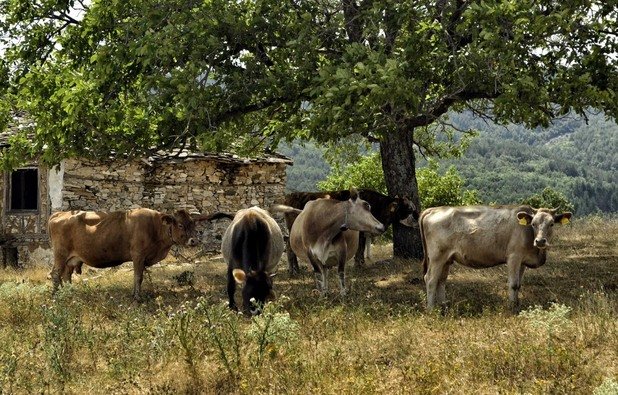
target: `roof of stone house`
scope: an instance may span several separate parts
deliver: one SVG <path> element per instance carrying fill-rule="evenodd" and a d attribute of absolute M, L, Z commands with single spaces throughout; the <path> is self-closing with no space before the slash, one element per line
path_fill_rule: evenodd
<path fill-rule="evenodd" d="M 198 160 L 212 160 L 220 162 L 235 163 L 278 163 L 293 164 L 293 159 L 278 153 L 262 153 L 261 155 L 252 157 L 242 157 L 234 154 L 228 153 L 191 152 L 187 150 L 175 149 L 171 151 L 159 151 L 155 154 L 148 157 L 147 162 L 172 162 L 176 161 L 180 162 Z"/>
<path fill-rule="evenodd" d="M 144 159 L 145 162 L 152 164 L 158 162 L 179 162 L 199 160 L 210 160 L 228 163 L 284 163 L 290 165 L 294 163 L 292 159 L 276 152 L 264 153 L 251 157 L 242 157 L 234 154 L 228 153 L 192 152 L 185 149 L 176 149 L 169 151 L 159 151 Z M 20 129 L 32 126 L 32 121 L 29 122 L 25 114 L 15 114 L 13 122 L 9 123 L 7 130 L 0 133 L 0 148 L 10 146 L 9 141 L 10 137 L 16 134 Z"/>
<path fill-rule="evenodd" d="M 0 133 L 0 148 L 10 146 L 9 141 L 10 137 L 16 134 L 19 130 L 33 126 L 33 121 L 28 118 L 24 112 L 14 112 L 13 115 L 12 121 L 10 121 L 6 130 L 6 131 Z M 28 135 L 29 137 L 33 137 L 33 133 Z"/>

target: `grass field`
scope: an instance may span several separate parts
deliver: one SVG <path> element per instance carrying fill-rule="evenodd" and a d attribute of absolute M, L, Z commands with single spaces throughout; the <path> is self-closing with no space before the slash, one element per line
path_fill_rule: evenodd
<path fill-rule="evenodd" d="M 329 279 L 331 294 L 323 299 L 315 296 L 313 276 L 308 270 L 298 278 L 289 278 L 283 260 L 274 286 L 280 296 L 257 320 L 228 312 L 225 301 L 225 267 L 220 257 L 201 258 L 194 266 L 173 261 L 152 267 L 144 282 L 145 302 L 137 306 L 131 302 L 132 274 L 130 263 L 115 270 L 86 270 L 53 298 L 46 268 L 0 272 L 0 393 L 73 393 L 114 394 L 137 393 L 168 394 L 188 393 L 357 394 L 520 394 L 618 394 L 618 219 L 592 217 L 558 228 L 546 266 L 525 272 L 521 293 L 523 312 L 515 316 L 508 312 L 505 266 L 480 271 L 454 266 L 447 284 L 448 308 L 444 315 L 424 312 L 424 285 L 419 262 L 392 261 L 389 246 L 377 246 L 367 268 L 347 270 L 350 290 L 344 301 L 339 297 L 334 269 Z"/>

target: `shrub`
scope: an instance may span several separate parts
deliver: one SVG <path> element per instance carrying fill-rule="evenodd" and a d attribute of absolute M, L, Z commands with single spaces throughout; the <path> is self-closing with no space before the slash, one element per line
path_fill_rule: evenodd
<path fill-rule="evenodd" d="M 417 170 L 417 180 L 422 209 L 439 206 L 451 206 L 472 205 L 481 203 L 477 190 L 464 190 L 464 180 L 459 174 L 454 166 L 449 167 L 445 173 L 440 175 L 437 162 L 430 160 L 428 166 Z"/>
<path fill-rule="evenodd" d="M 551 208 L 556 209 L 560 212 L 570 211 L 571 212 L 575 212 L 574 204 L 568 200 L 564 194 L 549 187 L 546 187 L 540 194 L 536 194 L 522 200 L 521 204 L 527 204 L 536 208 Z"/>
<path fill-rule="evenodd" d="M 593 395 L 613 395 L 618 394 L 618 381 L 612 378 L 607 378 L 602 382 L 603 383 L 593 390 Z"/>
<path fill-rule="evenodd" d="M 535 306 L 527 310 L 521 312 L 520 315 L 527 320 L 529 325 L 536 331 L 541 331 L 548 334 L 554 334 L 568 327 L 571 323 L 568 316 L 571 311 L 571 308 L 562 304 L 552 303 L 548 309 L 546 310 L 539 306 Z"/>
<path fill-rule="evenodd" d="M 455 206 L 477 204 L 481 202 L 477 190 L 465 190 L 463 179 L 454 166 L 449 167 L 444 174 L 440 173 L 437 161 L 429 161 L 428 166 L 417 170 L 416 176 L 418 184 L 419 196 L 422 209 L 446 205 Z M 320 190 L 335 190 L 346 189 L 352 186 L 373 189 L 382 193 L 386 194 L 386 186 L 383 173 L 380 154 L 376 152 L 363 157 L 356 163 L 349 165 L 344 168 L 333 168 L 327 179 L 317 184 Z"/>
<path fill-rule="evenodd" d="M 325 180 L 318 182 L 318 188 L 323 191 L 342 190 L 352 187 L 372 189 L 385 194 L 387 193 L 381 162 L 381 156 L 377 151 L 368 155 L 361 157 L 358 162 L 348 165 L 343 168 L 336 166 L 332 168 L 330 173 Z"/>

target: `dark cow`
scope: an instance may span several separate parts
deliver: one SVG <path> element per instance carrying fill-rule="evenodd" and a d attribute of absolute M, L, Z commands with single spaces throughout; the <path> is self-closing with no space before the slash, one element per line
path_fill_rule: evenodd
<path fill-rule="evenodd" d="M 423 246 L 425 251 L 423 263 L 427 290 L 427 307 L 430 309 L 445 302 L 445 285 L 450 266 L 454 262 L 473 268 L 485 268 L 507 263 L 508 273 L 509 299 L 513 310 L 517 311 L 519 307 L 518 294 L 525 268 L 537 268 L 545 264 L 547 251 L 554 223 L 564 224 L 569 222 L 572 215 L 569 211 L 558 215 L 553 209 L 534 209 L 529 206 L 507 207 L 465 206 L 463 207 L 435 207 L 424 210 L 419 221 Z"/>
<path fill-rule="evenodd" d="M 297 216 L 290 231 L 289 241 L 292 249 L 297 256 L 311 263 L 315 274 L 317 289 L 324 295 L 327 291 L 327 268 L 337 265 L 341 292 L 342 297 L 346 293 L 345 280 L 345 265 L 357 250 L 358 244 L 359 232 L 368 232 L 376 235 L 384 232 L 385 228 L 371 213 L 369 204 L 365 201 L 358 197 L 356 190 L 352 189 L 348 200 L 342 201 L 331 199 L 318 199 L 307 202 L 302 211 L 289 206 L 277 205 L 272 210 L 287 213 L 294 212 Z"/>
<path fill-rule="evenodd" d="M 239 210 L 233 218 L 232 222 L 226 230 L 222 239 L 221 250 L 227 265 L 227 291 L 229 299 L 229 308 L 237 310 L 234 298 L 237 283 L 243 286 L 242 292 L 243 306 L 244 311 L 253 314 L 257 314 L 260 307 L 268 300 L 274 298 L 273 285 L 271 277 L 276 273 L 278 263 L 281 258 L 285 245 L 280 227 L 272 218 L 268 212 L 258 207 L 252 207 L 247 209 Z M 211 215 L 210 220 L 222 217 L 231 217 L 231 214 L 222 213 Z"/>
<path fill-rule="evenodd" d="M 390 197 L 369 189 L 358 189 L 359 196 L 370 204 L 372 215 L 387 228 L 394 222 L 399 222 L 406 226 L 413 226 L 414 222 L 418 220 L 419 214 L 414 204 L 406 197 Z M 287 206 L 302 210 L 307 202 L 320 198 L 328 198 L 344 201 L 350 199 L 350 190 L 343 190 L 341 191 L 319 192 L 294 192 L 286 195 L 284 203 Z M 369 246 L 366 232 L 361 232 L 359 238 L 358 248 L 355 254 L 355 265 L 362 266 L 365 262 L 365 249 Z M 287 254 L 290 273 L 294 274 L 298 273 L 299 269 L 297 258 L 287 241 Z M 295 219 L 298 214 L 294 212 L 286 212 L 285 217 L 286 226 L 289 232 Z"/>
<path fill-rule="evenodd" d="M 134 277 L 133 298 L 139 301 L 144 270 L 165 258 L 173 244 L 193 246 L 198 244 L 195 234 L 195 220 L 203 220 L 202 215 L 194 219 L 186 210 L 178 210 L 172 215 L 145 208 L 132 209 L 134 210 L 109 212 L 77 211 L 57 212 L 51 215 L 48 226 L 54 257 L 54 264 L 51 275 L 55 291 L 63 280 L 70 282 L 72 272 L 75 268 L 79 273 L 82 263 L 95 268 L 104 268 L 116 266 L 128 261 L 133 261 Z"/>

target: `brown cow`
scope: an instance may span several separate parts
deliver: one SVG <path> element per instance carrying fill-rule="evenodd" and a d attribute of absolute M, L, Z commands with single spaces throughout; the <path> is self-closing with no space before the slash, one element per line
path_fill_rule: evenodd
<path fill-rule="evenodd" d="M 462 207 L 434 207 L 423 211 L 419 222 L 425 255 L 423 262 L 427 292 L 427 307 L 431 309 L 437 304 L 445 304 L 445 285 L 450 266 L 454 262 L 473 268 L 485 268 L 507 263 L 508 273 L 509 299 L 513 310 L 519 310 L 518 294 L 525 268 L 537 268 L 545 264 L 547 251 L 550 246 L 547 241 L 551 236 L 554 223 L 568 223 L 572 215 L 569 211 L 558 215 L 554 210 L 544 209 L 534 209 L 528 206 L 508 207 L 466 206 Z"/>
<path fill-rule="evenodd" d="M 337 266 L 338 270 L 341 295 L 346 295 L 345 278 L 345 263 L 351 259 L 357 250 L 359 231 L 377 234 L 384 232 L 385 228 L 371 213 L 369 204 L 358 197 L 358 192 L 354 189 L 350 190 L 350 199 L 343 201 L 328 199 L 318 199 L 307 202 L 302 211 L 288 206 L 275 206 L 273 211 L 293 212 L 298 214 L 290 232 L 290 245 L 295 254 L 302 259 L 309 261 L 313 265 L 317 289 L 324 295 L 328 290 L 327 277 L 327 269 L 331 266 Z"/>
<path fill-rule="evenodd" d="M 245 312 L 249 312 L 254 315 L 258 313 L 261 306 L 268 300 L 274 298 L 272 278 L 275 274 L 284 249 L 284 242 L 281 230 L 279 226 L 266 210 L 255 206 L 247 209 L 239 210 L 235 215 L 232 222 L 226 230 L 223 236 L 221 246 L 222 255 L 228 266 L 227 271 L 227 288 L 230 309 L 237 310 L 234 298 L 237 283 L 243 286 L 242 290 L 243 308 Z M 209 217 L 213 219 L 220 217 L 216 214 Z M 229 217 L 229 214 L 221 213 L 225 216 Z"/>
<path fill-rule="evenodd" d="M 199 242 L 195 237 L 195 221 L 185 210 L 177 210 L 173 216 L 144 208 L 132 209 L 134 210 L 109 212 L 78 211 L 56 212 L 50 217 L 48 225 L 54 256 L 54 266 L 52 270 L 52 279 L 55 291 L 62 281 L 69 281 L 73 268 L 79 269 L 83 263 L 96 268 L 104 268 L 116 266 L 128 261 L 132 261 L 134 270 L 134 283 L 133 296 L 135 300 L 139 300 L 143 273 L 146 268 L 164 259 L 174 244 L 194 246 Z M 206 219 L 200 216 L 196 220 Z"/>
<path fill-rule="evenodd" d="M 359 196 L 370 204 L 372 215 L 387 228 L 394 222 L 398 222 L 406 226 L 413 226 L 418 219 L 419 215 L 418 211 L 414 204 L 406 197 L 390 197 L 369 189 L 358 189 Z M 319 192 L 294 192 L 286 195 L 284 204 L 291 207 L 302 210 L 307 202 L 320 198 L 328 198 L 344 201 L 350 199 L 350 190 L 343 190 L 341 191 Z M 357 266 L 362 266 L 365 262 L 365 250 L 368 249 L 370 242 L 365 232 L 361 232 L 359 236 L 358 248 L 355 255 L 355 262 Z M 290 273 L 294 274 L 298 273 L 299 269 L 298 262 L 296 256 L 287 242 L 287 250 L 288 264 Z M 295 212 L 286 212 L 285 217 L 287 229 L 290 231 L 297 215 Z"/>

